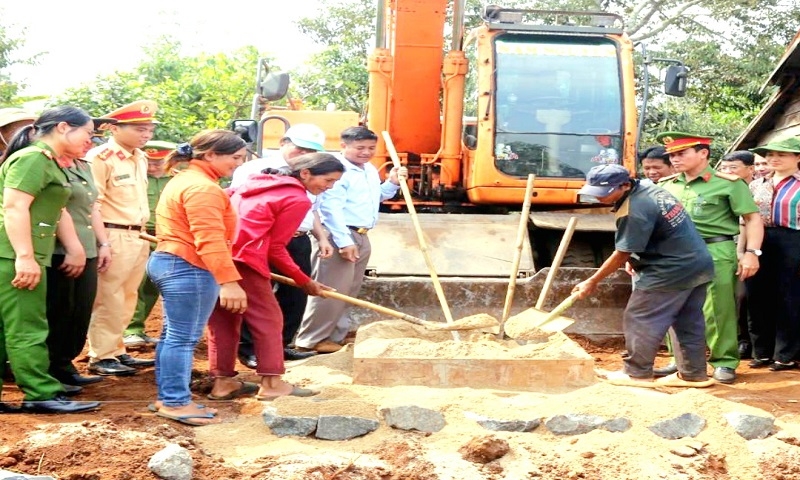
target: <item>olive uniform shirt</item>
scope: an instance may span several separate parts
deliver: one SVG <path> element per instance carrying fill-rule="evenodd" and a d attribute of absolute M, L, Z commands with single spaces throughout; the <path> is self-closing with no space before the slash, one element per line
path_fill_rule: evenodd
<path fill-rule="evenodd" d="M 724 235 L 732 237 L 739 234 L 739 216 L 758 212 L 758 208 L 746 183 L 738 177 L 714 171 L 709 165 L 696 179 L 686 183 L 685 173 L 681 173 L 662 178 L 658 185 L 673 194 L 684 206 L 700 234 L 704 239 Z"/>
<path fill-rule="evenodd" d="M 88 152 L 86 158 L 90 163 L 98 194 L 97 200 L 100 204 L 100 209 L 103 221 L 116 224 L 130 226 L 143 226 L 148 222 L 150 214 L 147 191 L 147 163 L 144 153 L 139 149 L 129 152 L 119 146 L 112 137 L 108 143 L 94 148 Z"/>
<path fill-rule="evenodd" d="M 146 224 L 146 231 L 152 235 L 155 235 L 155 211 L 159 198 L 167 183 L 173 177 L 165 175 L 166 176 L 158 177 L 148 176 L 147 194 L 148 196 L 149 211 L 151 212 L 150 217 Z"/>
<path fill-rule="evenodd" d="M 0 205 L 2 205 L 5 188 L 11 188 L 25 193 L 34 197 L 30 209 L 32 244 L 35 259 L 39 265 L 47 267 L 51 265 L 51 258 L 55 245 L 57 223 L 70 195 L 70 184 L 66 176 L 55 160 L 54 152 L 43 142 L 34 142 L 31 146 L 24 148 L 10 156 L 0 167 Z M 5 212 L 0 208 L 0 258 L 16 260 L 16 254 L 8 237 L 5 226 Z"/>
<path fill-rule="evenodd" d="M 97 242 L 91 219 L 93 204 L 97 197 L 97 192 L 92 175 L 90 166 L 85 160 L 75 160 L 74 166 L 62 169 L 71 184 L 71 194 L 67 202 L 66 208 L 72 219 L 78 237 L 85 251 L 87 259 L 97 258 Z M 57 241 L 54 253 L 64 255 L 66 251 L 61 243 Z"/>

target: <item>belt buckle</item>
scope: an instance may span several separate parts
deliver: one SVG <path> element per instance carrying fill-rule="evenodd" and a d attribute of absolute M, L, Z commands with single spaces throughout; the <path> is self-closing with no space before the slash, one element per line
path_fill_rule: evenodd
<path fill-rule="evenodd" d="M 356 232 L 362 235 L 366 235 L 369 230 L 368 228 L 361 227 L 357 229 L 356 228 Z"/>

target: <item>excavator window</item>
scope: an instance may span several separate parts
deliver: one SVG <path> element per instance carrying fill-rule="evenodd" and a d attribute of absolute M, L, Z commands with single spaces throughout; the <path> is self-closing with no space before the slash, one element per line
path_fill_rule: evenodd
<path fill-rule="evenodd" d="M 524 177 L 531 173 L 541 177 L 582 178 L 591 167 L 603 163 L 621 163 L 622 132 L 623 124 L 622 89 L 617 47 L 613 41 L 599 37 L 564 37 L 507 33 L 497 37 L 495 43 L 495 81 L 496 89 L 495 114 L 495 158 L 497 168 L 506 174 Z"/>

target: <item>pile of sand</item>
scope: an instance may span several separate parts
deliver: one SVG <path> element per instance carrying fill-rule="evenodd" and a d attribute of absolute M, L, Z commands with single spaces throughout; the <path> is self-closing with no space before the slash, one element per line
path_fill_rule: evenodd
<path fill-rule="evenodd" d="M 380 408 L 402 405 L 416 405 L 441 412 L 448 423 L 441 431 L 429 434 L 391 429 L 383 421 L 377 430 L 365 436 L 344 442 L 331 442 L 311 438 L 275 437 L 257 416 L 240 416 L 234 422 L 196 429 L 198 443 L 207 451 L 223 457 L 230 463 L 259 469 L 264 478 L 291 479 L 327 478 L 348 479 L 434 480 L 509 479 L 673 479 L 749 479 L 800 478 L 800 449 L 774 435 L 766 439 L 746 441 L 725 421 L 724 414 L 733 412 L 770 416 L 762 410 L 715 397 L 702 390 L 655 390 L 615 386 L 602 382 L 561 394 L 466 388 L 433 388 L 417 386 L 376 387 L 352 384 L 351 372 L 353 352 L 350 348 L 328 355 L 323 355 L 292 365 L 285 377 L 288 381 L 320 387 L 322 394 L 311 398 L 282 398 L 271 403 L 283 416 L 351 415 L 380 420 Z M 515 350 L 548 355 L 547 349 L 556 347 L 540 344 L 514 347 L 491 341 L 479 334 L 472 336 L 474 342 L 453 342 L 451 335 L 427 332 L 423 338 L 381 341 L 380 335 L 408 333 L 408 325 L 390 322 L 359 332 L 358 348 L 365 346 L 387 355 L 414 352 L 421 355 L 476 355 L 475 359 Z M 564 414 L 589 414 L 609 418 L 625 417 L 633 423 L 630 430 L 620 433 L 598 430 L 575 436 L 556 436 L 542 426 L 531 432 L 490 432 L 476 423 L 475 415 L 502 420 L 544 419 Z M 647 430 L 651 425 L 686 413 L 696 413 L 707 420 L 706 428 L 694 439 L 666 440 Z M 488 435 L 509 443 L 510 453 L 484 465 L 465 460 L 459 452 L 470 440 Z M 798 426 L 777 421 L 778 431 L 800 431 Z"/>

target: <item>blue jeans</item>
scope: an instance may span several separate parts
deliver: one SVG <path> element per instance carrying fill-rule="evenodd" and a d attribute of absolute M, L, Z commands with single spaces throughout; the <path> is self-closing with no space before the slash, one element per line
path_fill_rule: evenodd
<path fill-rule="evenodd" d="M 156 348 L 156 382 L 158 390 L 158 400 L 168 407 L 180 407 L 192 403 L 190 386 L 193 356 L 193 352 L 203 333 L 205 327 L 218 299 L 219 286 L 209 271 L 199 268 L 172 254 L 164 252 L 154 252 L 149 258 L 147 265 L 147 274 L 161 293 L 163 305 L 163 324 L 161 339 Z"/>

